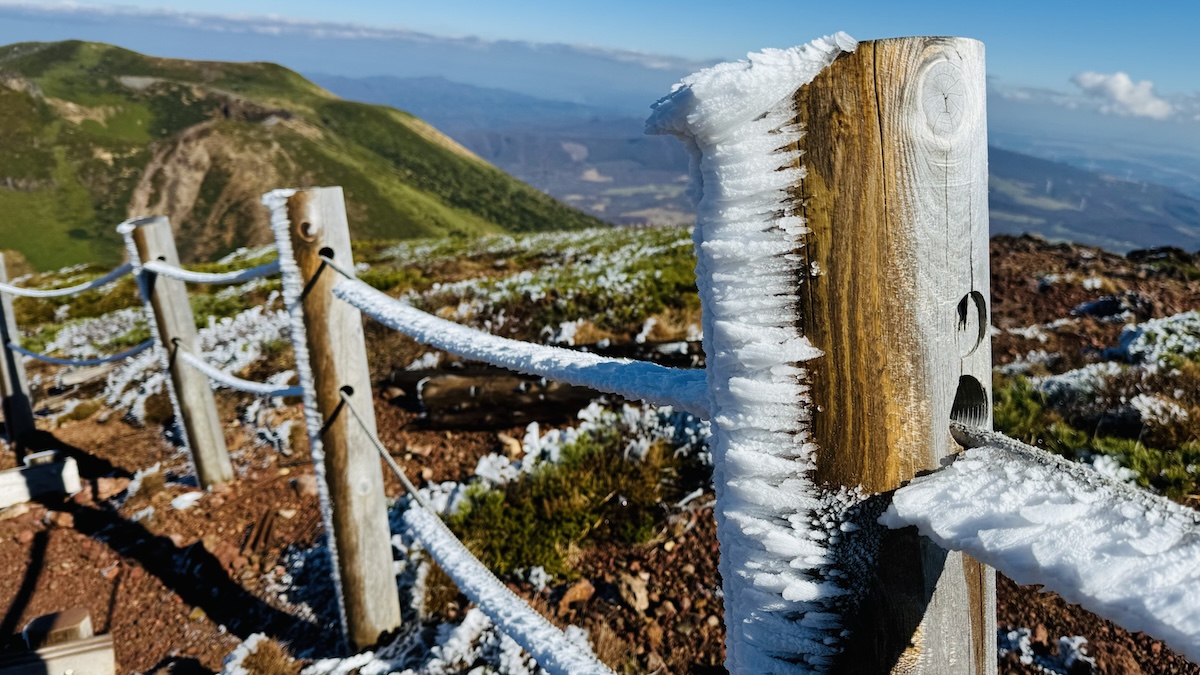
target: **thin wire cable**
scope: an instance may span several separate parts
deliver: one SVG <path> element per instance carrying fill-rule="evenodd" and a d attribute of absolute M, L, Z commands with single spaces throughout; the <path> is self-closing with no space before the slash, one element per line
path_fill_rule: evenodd
<path fill-rule="evenodd" d="M 68 366 L 94 366 L 119 361 L 136 355 L 154 345 L 154 339 L 149 339 L 129 349 L 114 355 L 92 359 L 65 359 L 49 356 L 28 350 L 12 342 L 7 343 L 8 348 L 23 355 L 47 363 Z"/>
<path fill-rule="evenodd" d="M 228 388 L 244 392 L 263 396 L 284 397 L 300 396 L 304 393 L 301 386 L 282 386 L 256 382 L 237 377 L 210 364 L 198 355 L 192 353 L 182 348 L 176 343 L 173 350 L 176 356 L 185 363 L 208 377 L 210 381 Z"/>
<path fill-rule="evenodd" d="M 591 652 L 567 640 L 562 631 L 548 621 L 509 589 L 468 550 L 424 499 L 361 417 L 346 390 L 338 392 L 343 403 L 419 507 L 404 514 L 405 521 L 410 527 L 410 531 L 467 595 L 503 631 L 534 656 L 540 665 L 556 675 L 573 675 L 580 673 L 612 675 L 612 671 Z"/>
<path fill-rule="evenodd" d="M 142 266 L 144 270 L 166 277 L 186 282 L 213 285 L 238 283 L 277 274 L 280 270 L 280 263 L 278 259 L 252 268 L 222 273 L 208 273 L 191 271 L 160 261 L 146 261 Z"/>
<path fill-rule="evenodd" d="M 44 298 L 70 296 L 107 285 L 128 274 L 132 271 L 132 264 L 126 263 L 116 268 L 110 272 L 96 279 L 73 286 L 59 289 L 31 289 L 0 282 L 0 292 L 22 297 Z"/>
<path fill-rule="evenodd" d="M 372 433 L 350 399 L 347 391 L 341 390 L 339 394 L 344 404 L 350 411 L 357 423 L 367 435 L 377 451 L 381 456 L 412 498 L 423 508 L 430 509 L 429 505 L 420 494 L 418 490 L 390 455 L 374 433 Z"/>

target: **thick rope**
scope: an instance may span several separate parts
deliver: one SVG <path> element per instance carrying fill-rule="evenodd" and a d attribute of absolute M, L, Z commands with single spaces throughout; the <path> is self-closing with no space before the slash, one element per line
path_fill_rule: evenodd
<path fill-rule="evenodd" d="M 160 261 L 150 261 L 143 263 L 142 268 L 147 271 L 166 277 L 190 283 L 207 284 L 229 284 L 243 282 L 280 273 L 280 265 L 278 260 L 274 260 L 268 263 L 251 268 L 222 273 L 207 273 L 191 271 Z"/>
<path fill-rule="evenodd" d="M 299 386 L 282 386 L 255 382 L 238 377 L 214 367 L 199 356 L 175 346 L 175 355 L 185 363 L 208 377 L 212 382 L 227 388 L 262 396 L 281 397 L 303 396 L 303 389 Z"/>
<path fill-rule="evenodd" d="M 8 348 L 27 357 L 47 363 L 66 366 L 95 366 L 119 361 L 136 355 L 154 345 L 154 339 L 149 339 L 127 350 L 113 355 L 91 359 L 66 359 L 48 356 L 28 350 L 12 342 L 7 343 Z"/>
<path fill-rule="evenodd" d="M 41 298 L 59 297 L 75 295 L 80 293 L 107 285 L 130 273 L 133 269 L 131 264 L 127 263 L 118 267 L 105 275 L 90 281 L 70 287 L 55 289 L 33 289 L 16 286 L 6 283 L 0 282 L 0 292 L 22 297 Z"/>

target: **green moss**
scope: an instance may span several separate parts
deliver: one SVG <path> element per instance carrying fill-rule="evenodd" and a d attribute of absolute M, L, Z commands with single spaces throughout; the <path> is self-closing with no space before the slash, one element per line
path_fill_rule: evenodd
<path fill-rule="evenodd" d="M 490 569 L 504 574 L 518 568 L 541 566 L 554 575 L 571 575 L 570 553 L 573 548 L 607 540 L 642 542 L 653 536 L 657 522 L 665 514 L 660 506 L 675 476 L 675 462 L 663 446 L 654 446 L 643 461 L 627 461 L 623 456 L 623 440 L 615 431 L 589 434 L 563 449 L 560 463 L 545 466 L 499 489 L 474 489 L 462 509 L 450 519 L 449 525 Z"/>

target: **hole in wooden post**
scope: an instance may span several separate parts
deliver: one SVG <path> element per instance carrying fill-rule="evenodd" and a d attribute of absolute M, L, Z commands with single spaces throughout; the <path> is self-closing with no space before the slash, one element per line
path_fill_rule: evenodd
<path fill-rule="evenodd" d="M 980 428 L 985 428 L 988 420 L 989 404 L 987 393 L 977 379 L 969 375 L 964 375 L 960 378 L 950 414 L 952 420 L 957 421 L 965 425 Z"/>
<path fill-rule="evenodd" d="M 965 357 L 974 353 L 987 337 L 988 323 L 986 301 L 982 294 L 977 291 L 972 291 L 961 299 L 957 306 L 957 340 L 961 357 Z"/>
<path fill-rule="evenodd" d="M 331 259 L 335 259 L 335 254 L 332 248 L 328 247 L 324 247 L 319 250 L 319 255 Z"/>
<path fill-rule="evenodd" d="M 354 396 L 354 391 L 353 387 L 349 385 L 346 385 L 342 387 L 341 386 L 340 391 L 344 393 L 348 396 Z"/>
<path fill-rule="evenodd" d="M 311 242 L 316 240 L 320 228 L 309 221 L 302 221 L 298 227 L 298 234 L 301 239 Z"/>

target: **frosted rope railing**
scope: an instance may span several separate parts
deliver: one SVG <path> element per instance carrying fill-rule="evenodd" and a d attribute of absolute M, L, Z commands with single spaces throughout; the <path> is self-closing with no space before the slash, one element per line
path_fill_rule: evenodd
<path fill-rule="evenodd" d="M 128 274 L 132 271 L 132 264 L 126 263 L 116 268 L 110 272 L 96 279 L 73 286 L 59 289 L 34 289 L 21 287 L 6 283 L 0 282 L 0 292 L 22 297 L 43 298 L 70 296 L 107 285 Z"/>
<path fill-rule="evenodd" d="M 958 442 L 968 447 L 950 466 L 915 480 L 897 491 L 881 522 L 893 529 L 912 525 L 940 546 L 965 552 L 1022 584 L 1037 584 L 1132 631 L 1145 631 L 1193 661 L 1200 662 L 1200 539 L 1200 512 L 1110 478 L 1088 468 L 998 434 L 955 424 L 951 430 Z"/>
<path fill-rule="evenodd" d="M 536 344 L 500 337 L 436 317 L 393 298 L 356 279 L 343 277 L 333 287 L 334 295 L 391 328 L 427 345 L 467 358 L 481 361 L 530 375 L 534 375 L 654 404 L 670 406 L 704 418 L 710 416 L 705 370 L 671 368 L 648 362 L 599 356 L 595 354 Z"/>
<path fill-rule="evenodd" d="M 12 342 L 7 343 L 8 348 L 27 357 L 50 364 L 68 366 L 76 366 L 80 367 L 101 365 L 119 361 L 136 355 L 154 345 L 154 339 L 149 339 L 129 349 L 113 355 L 91 359 L 66 359 L 48 356 L 28 350 Z"/>
<path fill-rule="evenodd" d="M 142 268 L 146 271 L 166 277 L 190 283 L 207 284 L 229 284 L 243 282 L 280 273 L 280 265 L 278 259 L 269 262 L 255 267 L 223 273 L 208 273 L 191 271 L 160 261 L 148 261 L 142 264 Z"/>
<path fill-rule="evenodd" d="M 262 396 L 295 397 L 302 396 L 304 390 L 299 386 L 281 386 L 255 382 L 241 378 L 219 369 L 206 362 L 199 356 L 182 349 L 175 345 L 174 349 L 175 355 L 185 363 L 208 377 L 212 382 L 227 388 Z"/>
<path fill-rule="evenodd" d="M 405 511 L 401 518 L 412 534 L 425 548 L 461 591 L 473 602 L 507 635 L 534 657 L 540 667 L 554 675 L 614 675 L 612 671 L 589 650 L 569 640 L 565 634 L 515 594 L 488 570 L 459 540 L 421 498 L 418 492 L 378 439 L 365 424 L 349 396 L 343 390 L 341 399 L 363 431 L 368 435 L 376 449 L 416 503 Z"/>

